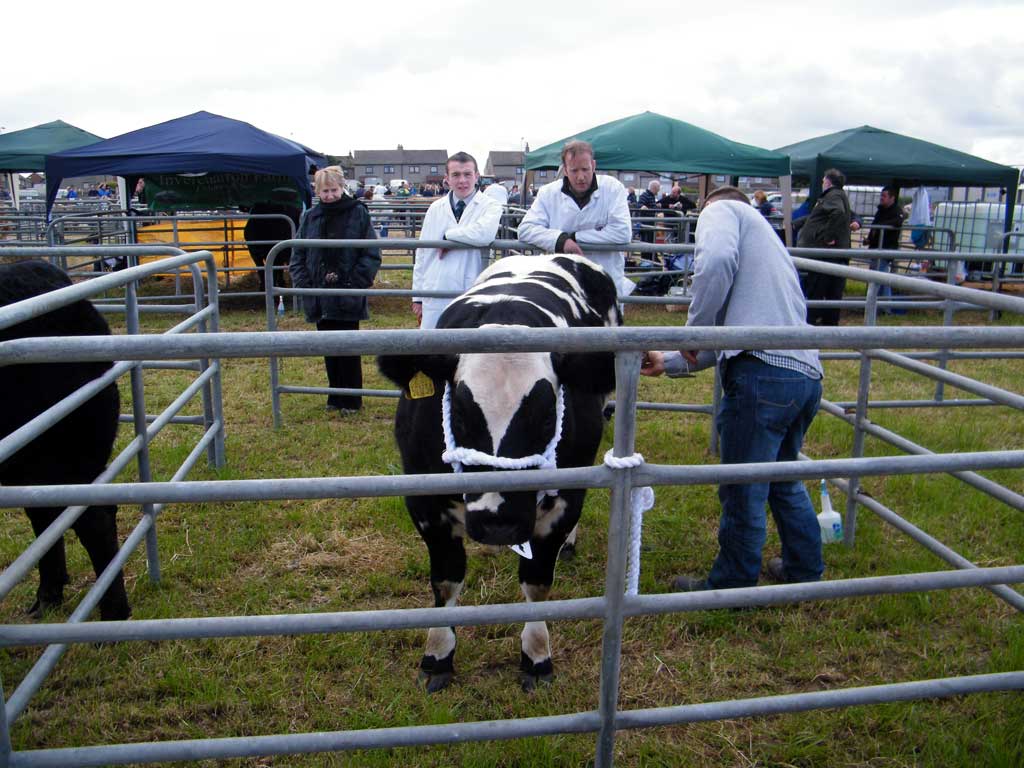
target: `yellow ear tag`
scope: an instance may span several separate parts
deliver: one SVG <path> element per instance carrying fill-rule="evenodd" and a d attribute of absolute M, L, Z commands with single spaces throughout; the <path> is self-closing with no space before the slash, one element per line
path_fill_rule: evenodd
<path fill-rule="evenodd" d="M 436 393 L 432 379 L 420 371 L 409 381 L 408 388 L 408 394 L 411 399 L 420 399 L 430 397 Z"/>

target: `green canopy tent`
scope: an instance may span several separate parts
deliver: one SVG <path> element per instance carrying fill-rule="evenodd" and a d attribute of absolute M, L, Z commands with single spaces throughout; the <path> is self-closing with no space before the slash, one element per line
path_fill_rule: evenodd
<path fill-rule="evenodd" d="M 586 130 L 528 153 L 524 159 L 524 167 L 528 170 L 559 168 L 562 145 L 574 138 L 590 142 L 594 148 L 597 168 L 616 170 L 644 170 L 658 172 L 679 172 L 744 176 L 784 177 L 790 174 L 789 158 L 784 154 L 733 141 L 688 123 L 648 111 Z"/>
<path fill-rule="evenodd" d="M 12 176 L 18 172 L 44 171 L 46 155 L 99 142 L 102 138 L 60 120 L 58 120 L 29 128 L 0 135 L 0 172 L 7 173 L 9 185 L 17 208 L 17 187 Z"/>
<path fill-rule="evenodd" d="M 784 215 L 787 232 L 791 216 L 790 161 L 786 154 L 736 142 L 686 122 L 648 111 L 640 113 L 582 131 L 527 153 L 523 160 L 526 172 L 543 169 L 558 169 L 561 164 L 561 149 L 570 139 L 580 139 L 593 144 L 596 168 L 608 170 L 639 170 L 662 173 L 689 173 L 749 176 L 779 177 L 783 189 Z"/>
<path fill-rule="evenodd" d="M 809 139 L 776 149 L 791 157 L 793 177 L 809 182 L 812 202 L 820 192 L 816 183 L 828 168 L 837 168 L 845 174 L 849 183 L 862 184 L 892 184 L 900 187 L 933 186 L 985 186 L 1006 188 L 1005 232 L 1012 229 L 1015 198 L 1020 172 L 1013 167 L 1001 165 L 955 150 L 925 141 L 865 125 L 860 127 Z"/>

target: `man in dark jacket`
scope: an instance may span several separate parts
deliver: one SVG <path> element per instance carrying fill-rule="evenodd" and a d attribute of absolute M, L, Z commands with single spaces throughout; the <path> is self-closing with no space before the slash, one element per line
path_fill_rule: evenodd
<path fill-rule="evenodd" d="M 696 204 L 692 200 L 682 193 L 681 188 L 678 184 L 674 184 L 669 193 L 664 196 L 660 202 L 660 206 L 663 210 L 674 212 L 666 215 L 682 215 L 696 208 Z"/>
<path fill-rule="evenodd" d="M 881 190 L 879 205 L 875 214 L 872 227 L 867 239 L 868 249 L 899 250 L 900 231 L 905 215 L 897 203 L 898 191 L 894 186 L 886 186 Z M 874 261 L 871 268 L 887 273 L 891 271 L 892 260 L 883 258 Z M 892 296 L 892 287 L 883 284 L 879 289 L 879 298 L 888 298 Z M 881 311 L 888 313 L 901 314 L 906 311 L 887 308 Z M 892 229 L 877 229 L 876 226 L 892 227 Z"/>
<path fill-rule="evenodd" d="M 798 241 L 798 247 L 848 249 L 851 245 L 850 229 L 851 209 L 849 200 L 844 190 L 845 175 L 837 169 L 830 169 L 825 172 L 822 182 L 822 192 L 801 230 Z M 802 285 L 805 296 L 809 301 L 820 300 L 832 301 L 842 299 L 846 278 L 827 275 L 815 272 L 808 272 L 803 276 Z M 840 312 L 838 308 L 809 308 L 807 312 L 807 324 L 838 326 Z M 829 259 L 828 263 L 846 265 L 850 261 L 846 259 Z"/>
<path fill-rule="evenodd" d="M 637 215 L 644 217 L 653 217 L 659 207 L 658 205 L 657 196 L 660 191 L 660 182 L 657 180 L 653 180 L 648 183 L 648 188 L 641 193 L 637 201 L 638 210 Z M 640 237 L 643 242 L 653 243 L 655 239 L 654 234 L 654 228 L 649 226 L 641 226 Z"/>
<path fill-rule="evenodd" d="M 905 217 L 903 212 L 897 204 L 897 190 L 892 186 L 887 186 L 882 188 L 878 207 L 873 220 L 873 226 L 868 236 L 867 247 L 871 249 L 895 250 L 899 249 L 900 229 Z M 894 229 L 876 229 L 875 226 L 882 226 L 891 227 Z"/>

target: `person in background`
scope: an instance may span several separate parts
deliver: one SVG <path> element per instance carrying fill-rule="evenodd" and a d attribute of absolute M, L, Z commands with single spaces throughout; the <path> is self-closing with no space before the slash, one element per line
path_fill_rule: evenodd
<path fill-rule="evenodd" d="M 737 350 L 648 352 L 643 359 L 641 375 L 678 377 L 717 364 L 724 393 L 715 424 L 720 440 L 722 464 L 798 461 L 804 437 L 818 409 L 822 392 L 823 371 L 816 349 L 741 349 Z M 796 270 L 785 247 L 768 223 L 737 187 L 725 186 L 710 192 L 699 217 L 696 232 L 696 263 L 687 326 L 805 327 L 805 304 Z M 681 575 L 671 585 L 678 592 L 755 586 L 758 582 L 767 532 L 766 504 L 771 510 L 782 544 L 782 557 L 770 558 L 764 568 L 771 579 L 789 582 L 818 581 L 824 570 L 819 524 L 804 484 L 800 480 L 720 485 L 718 491 L 721 507 L 718 554 L 707 577 Z"/>
<path fill-rule="evenodd" d="M 419 238 L 425 241 L 445 240 L 475 246 L 471 248 L 419 248 L 416 252 L 412 283 L 412 290 L 451 291 L 462 292 L 469 288 L 483 269 L 488 253 L 487 246 L 495 239 L 502 214 L 502 206 L 490 196 L 476 191 L 479 175 L 476 159 L 464 152 L 458 152 L 447 158 L 445 180 L 450 192 L 434 201 L 425 214 Z M 433 329 L 452 298 L 413 297 L 412 309 L 422 329 Z"/>
<path fill-rule="evenodd" d="M 72 186 L 68 188 L 67 197 L 68 200 L 74 200 L 78 199 L 78 193 L 75 187 Z"/>
<path fill-rule="evenodd" d="M 822 179 L 822 192 L 800 230 L 797 246 L 807 248 L 849 249 L 851 245 L 851 204 L 844 190 L 845 175 L 835 168 L 826 171 Z M 803 285 L 805 297 L 809 300 L 841 300 L 845 286 L 846 278 L 833 276 L 811 271 L 805 274 Z M 809 324 L 819 326 L 835 326 L 839 324 L 840 312 L 838 308 L 807 308 L 807 320 Z M 849 258 L 828 259 L 829 264 L 849 265 Z"/>
<path fill-rule="evenodd" d="M 658 195 L 660 191 L 660 182 L 655 179 L 649 182 L 647 189 L 640 194 L 637 200 L 637 210 L 639 216 L 646 217 L 654 217 L 656 209 L 658 209 Z M 652 225 L 648 222 L 640 225 L 639 232 L 641 241 L 649 243 L 655 243 L 655 232 Z"/>
<path fill-rule="evenodd" d="M 771 216 L 773 207 L 771 203 L 768 201 L 766 193 L 762 190 L 759 189 L 754 192 L 753 206 L 766 218 Z"/>
<path fill-rule="evenodd" d="M 689 198 L 683 194 L 679 184 L 675 183 L 671 188 L 670 192 L 661 198 L 660 204 L 661 208 L 667 212 L 675 212 L 671 215 L 685 215 L 687 212 L 696 208 L 696 204 Z"/>
<path fill-rule="evenodd" d="M 901 229 L 905 216 L 898 203 L 898 190 L 892 186 L 885 186 L 881 191 L 878 205 L 866 243 L 868 249 L 877 250 L 899 250 Z M 873 261 L 872 268 L 882 272 L 891 272 L 892 259 L 881 258 Z M 892 296 L 892 286 L 881 285 L 878 294 L 879 298 L 887 298 Z M 887 313 L 902 313 L 906 310 L 883 309 Z M 874 225 L 881 225 L 893 229 L 877 229 Z"/>
<path fill-rule="evenodd" d="M 639 207 L 653 210 L 658 207 L 658 197 L 661 186 L 659 180 L 655 179 L 650 181 L 646 190 L 640 194 L 637 202 Z"/>
<path fill-rule="evenodd" d="M 627 188 L 627 202 L 631 208 L 637 206 L 637 196 L 635 188 L 631 186 Z"/>
<path fill-rule="evenodd" d="M 351 196 L 346 187 L 343 170 L 337 166 L 330 166 L 316 171 L 314 184 L 319 203 L 305 213 L 299 226 L 298 239 L 376 239 L 367 207 Z M 379 248 L 329 247 L 295 247 L 292 253 L 289 269 L 293 286 L 297 288 L 364 289 L 371 287 L 381 263 Z M 302 297 L 306 320 L 322 331 L 345 330 L 358 330 L 360 321 L 369 318 L 366 296 L 349 295 L 307 295 Z M 362 369 L 360 356 L 329 356 L 324 358 L 330 388 L 362 389 Z M 362 407 L 362 396 L 333 394 L 328 396 L 326 411 L 344 414 L 354 413 Z"/>

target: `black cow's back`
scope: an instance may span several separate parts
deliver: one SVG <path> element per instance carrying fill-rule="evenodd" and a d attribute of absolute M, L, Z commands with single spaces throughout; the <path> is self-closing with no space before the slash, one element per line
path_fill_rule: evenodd
<path fill-rule="evenodd" d="M 60 422 L 0 465 L 0 484 L 34 484 L 91 481 L 105 466 L 116 435 L 120 405 L 116 384 L 111 384 Z M 101 375 L 111 367 L 111 362 L 29 364 L 0 367 L 0 396 L 4 405 L 0 410 L 0 436 L 6 436 L 89 381 Z M 73 335 L 107 335 L 111 332 L 106 322 L 90 302 L 83 300 L 0 331 L 0 342 L 19 338 Z M 0 307 L 70 285 L 68 276 L 55 266 L 38 260 L 0 265 Z"/>

